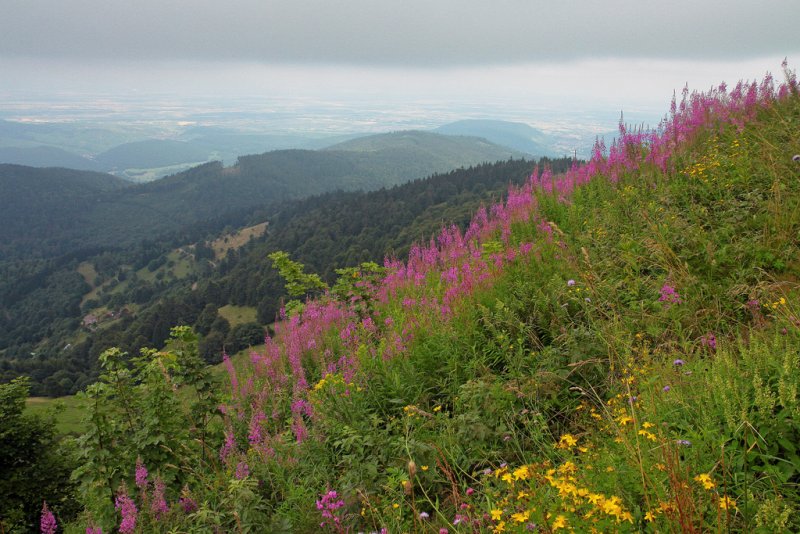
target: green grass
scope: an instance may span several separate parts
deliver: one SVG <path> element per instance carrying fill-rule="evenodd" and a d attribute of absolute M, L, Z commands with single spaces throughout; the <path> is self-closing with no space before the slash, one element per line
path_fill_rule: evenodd
<path fill-rule="evenodd" d="M 77 268 L 78 273 L 82 275 L 87 284 L 94 288 L 95 281 L 98 274 L 95 269 L 93 264 L 89 262 L 82 262 Z"/>
<path fill-rule="evenodd" d="M 246 244 L 252 239 L 262 236 L 267 230 L 268 223 L 264 222 L 250 227 L 243 228 L 232 234 L 224 235 L 208 244 L 214 251 L 215 257 L 217 260 L 224 258 L 229 250 L 235 250 L 240 248 Z"/>
<path fill-rule="evenodd" d="M 240 324 L 257 321 L 257 310 L 253 307 L 227 305 L 222 307 L 218 311 L 219 315 L 227 320 L 232 327 Z"/>
<path fill-rule="evenodd" d="M 35 397 L 28 398 L 26 402 L 26 408 L 28 413 L 46 417 L 53 416 L 56 424 L 57 431 L 62 434 L 80 434 L 86 429 L 81 421 L 84 409 L 83 401 L 75 396 L 66 396 L 57 398 Z"/>

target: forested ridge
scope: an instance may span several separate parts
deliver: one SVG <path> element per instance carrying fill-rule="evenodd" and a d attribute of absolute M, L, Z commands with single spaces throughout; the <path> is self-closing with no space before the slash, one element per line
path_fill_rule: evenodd
<path fill-rule="evenodd" d="M 126 250 L 106 250 L 87 257 L 78 255 L 38 261 L 36 268 L 23 270 L 22 263 L 14 264 L 20 271 L 8 277 L 17 281 L 2 287 L 6 312 L 0 319 L 6 349 L 0 364 L 4 381 L 23 373 L 31 376 L 35 394 L 62 395 L 80 390 L 95 377 L 97 356 L 109 346 L 120 346 L 133 352 L 144 346 L 160 346 L 167 338 L 171 327 L 180 324 L 196 325 L 203 336 L 201 347 L 207 361 L 219 361 L 223 348 L 234 351 L 259 337 L 259 328 L 274 320 L 284 293 L 282 283 L 265 256 L 275 250 L 285 250 L 332 280 L 335 268 L 352 266 L 364 261 L 382 262 L 385 255 L 404 256 L 413 241 L 430 237 L 445 223 L 464 225 L 480 204 L 496 200 L 510 183 L 522 183 L 536 163 L 524 160 L 510 160 L 463 169 L 374 192 L 334 192 L 297 201 L 274 203 L 209 221 Z M 231 251 L 224 259 L 216 259 L 206 244 L 225 226 L 231 228 L 268 221 L 268 233 L 240 249 Z M 257 324 L 232 329 L 216 310 L 228 304 L 257 308 Z M 89 264 L 100 289 L 86 299 L 92 285 L 78 271 L 79 266 Z M 174 250 L 184 250 L 185 271 L 176 276 Z M 571 164 L 569 160 L 543 160 L 539 163 L 562 171 Z M 81 322 L 87 317 L 98 316 L 103 324 L 87 326 Z"/>

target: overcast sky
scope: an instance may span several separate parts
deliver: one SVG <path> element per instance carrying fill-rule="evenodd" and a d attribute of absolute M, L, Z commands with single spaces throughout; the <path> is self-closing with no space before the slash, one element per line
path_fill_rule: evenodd
<path fill-rule="evenodd" d="M 685 84 L 704 90 L 713 83 L 763 76 L 766 70 L 777 72 L 784 56 L 795 66 L 800 60 L 800 1 L 796 0 L 550 0 L 0 0 L 0 91 L 33 89 L 106 90 L 138 89 L 214 92 L 357 95 L 379 92 L 396 95 L 475 98 L 480 95 L 517 98 L 523 95 L 615 103 L 625 98 L 629 105 L 654 105 Z"/>

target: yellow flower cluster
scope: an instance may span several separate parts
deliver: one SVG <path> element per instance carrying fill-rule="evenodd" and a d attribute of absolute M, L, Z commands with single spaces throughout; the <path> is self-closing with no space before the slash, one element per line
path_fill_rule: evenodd
<path fill-rule="evenodd" d="M 732 508 L 738 510 L 735 500 L 727 496 L 721 496 L 718 503 L 720 508 L 727 511 Z"/>
<path fill-rule="evenodd" d="M 647 522 L 654 522 L 657 516 L 661 514 L 670 514 L 675 512 L 675 507 L 672 503 L 664 502 L 660 502 L 658 507 L 645 513 L 644 518 Z"/>
<path fill-rule="evenodd" d="M 583 514 L 583 518 L 589 520 L 599 514 L 613 517 L 617 523 L 625 521 L 633 523 L 633 515 L 623 507 L 621 499 L 616 496 L 608 497 L 601 493 L 593 492 L 586 488 L 578 485 L 576 476 L 577 466 L 568 460 L 557 469 L 549 469 L 544 477 L 550 486 L 558 490 L 558 494 L 562 499 L 571 503 L 577 509 L 589 505 L 589 510 Z"/>
<path fill-rule="evenodd" d="M 325 386 L 330 384 L 339 383 L 343 384 L 344 382 L 343 378 L 337 374 L 326 373 L 324 377 L 317 382 L 313 387 L 314 391 L 318 391 L 322 390 Z"/>
<path fill-rule="evenodd" d="M 704 473 L 694 477 L 694 480 L 701 484 L 705 488 L 703 489 L 709 490 L 715 487 L 716 485 L 711 478 L 709 474 Z"/>
<path fill-rule="evenodd" d="M 406 415 L 406 416 L 410 417 L 421 416 L 419 408 L 415 405 L 408 405 L 404 406 L 403 411 Z"/>
<path fill-rule="evenodd" d="M 785 298 L 784 297 L 780 297 L 777 301 L 775 301 L 768 305 L 769 309 L 775 310 L 781 306 L 785 306 L 787 302 Z"/>
<path fill-rule="evenodd" d="M 358 387 L 352 382 L 347 383 L 340 373 L 327 373 L 312 387 L 312 393 L 317 394 L 327 391 L 342 397 L 346 397 L 350 392 L 355 391 L 359 392 L 364 390 L 359 386 Z M 319 400 L 312 396 L 311 401 Z"/>
<path fill-rule="evenodd" d="M 565 434 L 561 436 L 561 437 L 556 447 L 557 448 L 566 450 L 570 450 L 577 445 L 577 439 L 570 434 Z"/>

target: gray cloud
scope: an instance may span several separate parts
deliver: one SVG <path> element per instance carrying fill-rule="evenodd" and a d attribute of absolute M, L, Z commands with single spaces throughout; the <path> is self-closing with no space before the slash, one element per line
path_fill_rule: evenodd
<path fill-rule="evenodd" d="M 21 57 L 90 59 L 242 61 L 412 66 L 477 65 L 613 57 L 708 59 L 737 59 L 771 55 L 782 56 L 799 50 L 800 1 L 794 0 L 670 0 L 550 0 L 252 0 L 3 0 L 0 19 L 0 57 Z"/>

